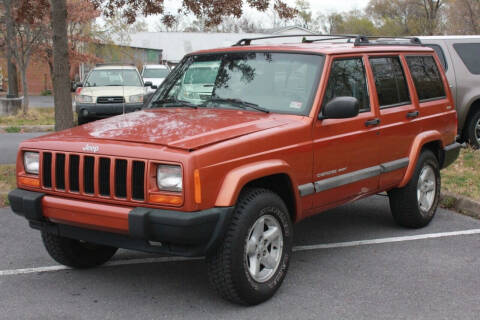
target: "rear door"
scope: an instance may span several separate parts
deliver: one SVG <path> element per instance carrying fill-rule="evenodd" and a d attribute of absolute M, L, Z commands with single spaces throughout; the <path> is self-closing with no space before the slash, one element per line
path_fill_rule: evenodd
<path fill-rule="evenodd" d="M 352 96 L 358 99 L 360 106 L 360 112 L 357 117 L 346 119 L 330 119 L 316 120 L 313 130 L 314 166 L 315 195 L 314 206 L 318 208 L 326 208 L 369 193 L 374 193 L 378 188 L 379 175 L 378 156 L 379 151 L 378 138 L 378 115 L 372 104 L 368 88 L 372 85 L 367 77 L 366 68 L 366 55 L 355 56 L 328 57 L 326 62 L 328 79 L 322 103 L 322 107 L 334 98 L 341 96 Z"/>
<path fill-rule="evenodd" d="M 379 54 L 369 56 L 369 61 L 375 84 L 372 90 L 374 97 L 374 105 L 379 109 L 380 127 L 380 132 L 378 142 L 381 146 L 379 158 L 382 169 L 382 174 L 380 178 L 380 188 L 385 189 L 395 186 L 400 182 L 404 175 L 409 162 L 408 157 L 410 148 L 416 135 L 421 132 L 421 126 L 418 121 L 420 112 L 412 97 L 413 87 L 413 83 L 407 81 L 406 70 L 406 62 L 403 56 L 399 55 L 391 55 Z"/>

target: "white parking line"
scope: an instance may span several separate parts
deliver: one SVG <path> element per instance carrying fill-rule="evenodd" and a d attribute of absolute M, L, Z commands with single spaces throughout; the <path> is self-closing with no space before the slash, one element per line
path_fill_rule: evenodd
<path fill-rule="evenodd" d="M 345 242 L 322 244 L 315 245 L 297 246 L 293 248 L 293 251 L 304 251 L 325 249 L 351 247 L 367 245 L 392 243 L 428 239 L 480 234 L 480 229 L 472 229 L 470 230 L 466 230 L 449 232 L 433 233 L 409 236 L 384 238 L 365 240 Z M 112 261 L 102 266 L 105 267 L 140 264 L 189 261 L 200 260 L 204 258 L 166 257 L 160 257 L 156 258 L 131 259 Z M 57 265 L 55 266 L 4 270 L 0 270 L 0 276 L 5 276 L 38 273 L 51 272 L 72 269 L 65 266 Z"/>

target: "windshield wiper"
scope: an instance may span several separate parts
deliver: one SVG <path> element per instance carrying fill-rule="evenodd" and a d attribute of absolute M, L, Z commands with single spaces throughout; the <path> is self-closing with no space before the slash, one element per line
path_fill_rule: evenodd
<path fill-rule="evenodd" d="M 261 107 L 257 104 L 245 101 L 240 99 L 230 98 L 214 98 L 207 100 L 205 104 L 210 102 L 217 103 L 227 103 L 234 106 L 239 107 L 243 109 L 249 108 L 266 113 L 271 113 L 268 109 Z"/>
<path fill-rule="evenodd" d="M 199 108 L 198 107 L 198 106 L 190 102 L 184 100 L 168 99 L 164 99 L 160 100 L 157 100 L 152 102 L 152 106 L 163 107 L 163 108 L 174 107 L 189 107 L 195 109 Z"/>

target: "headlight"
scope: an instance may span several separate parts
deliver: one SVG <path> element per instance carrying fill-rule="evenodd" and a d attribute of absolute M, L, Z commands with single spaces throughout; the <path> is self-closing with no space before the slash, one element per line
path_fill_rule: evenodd
<path fill-rule="evenodd" d="M 139 94 L 139 95 L 130 96 L 129 98 L 129 102 L 132 103 L 142 103 L 144 99 L 144 95 L 143 94 Z"/>
<path fill-rule="evenodd" d="M 76 97 L 76 102 L 81 103 L 94 103 L 94 97 L 86 95 L 79 95 L 77 96 Z"/>
<path fill-rule="evenodd" d="M 182 170 L 180 166 L 170 165 L 158 165 L 157 170 L 157 184 L 158 188 L 162 191 L 181 192 L 183 188 L 182 177 Z"/>
<path fill-rule="evenodd" d="M 27 173 L 34 174 L 38 175 L 39 171 L 39 153 L 35 152 L 25 152 L 24 155 L 24 168 Z"/>

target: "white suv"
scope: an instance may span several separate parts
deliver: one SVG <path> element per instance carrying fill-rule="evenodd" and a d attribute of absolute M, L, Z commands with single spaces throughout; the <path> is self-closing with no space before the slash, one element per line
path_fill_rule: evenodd
<path fill-rule="evenodd" d="M 165 65 L 156 64 L 154 65 L 144 65 L 142 72 L 142 76 L 145 84 L 149 91 L 155 91 L 162 83 L 170 72 L 170 68 Z"/>
<path fill-rule="evenodd" d="M 83 124 L 90 121 L 108 117 L 113 115 L 140 110 L 143 106 L 144 97 L 147 92 L 140 74 L 135 66 L 115 65 L 97 65 L 87 76 L 83 83 L 77 84 L 77 88 L 75 100 L 75 108 L 78 115 L 78 125 Z"/>

